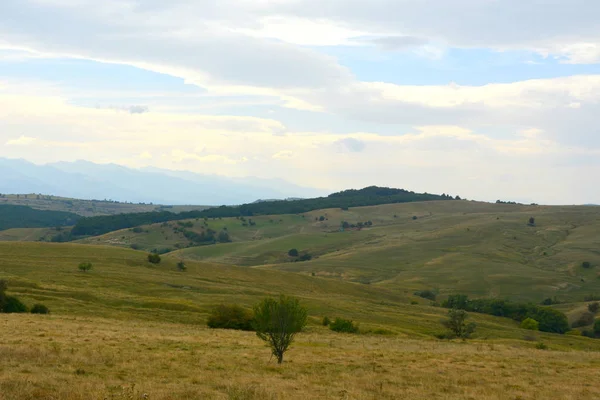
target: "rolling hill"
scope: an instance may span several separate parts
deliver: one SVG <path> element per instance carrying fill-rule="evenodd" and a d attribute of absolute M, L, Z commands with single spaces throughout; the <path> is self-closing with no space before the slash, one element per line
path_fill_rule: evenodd
<path fill-rule="evenodd" d="M 146 253 L 117 247 L 42 243 L 0 243 L 0 278 L 9 280 L 9 292 L 30 305 L 41 302 L 51 307 L 52 315 L 4 314 L 1 321 L 0 352 L 3 362 L 0 384 L 0 400 L 19 399 L 153 398 L 162 400 L 183 398 L 264 399 L 339 398 L 395 398 L 432 399 L 442 392 L 445 399 L 481 398 L 485 399 L 558 397 L 575 398 L 600 395 L 600 391 L 593 383 L 600 361 L 600 341 L 577 336 L 536 333 L 532 342 L 530 332 L 520 329 L 513 320 L 471 313 L 471 317 L 478 325 L 476 337 L 468 343 L 440 341 L 432 336 L 443 329 L 439 323 L 446 311 L 423 299 L 380 287 L 286 272 L 187 261 L 187 272 L 178 272 L 175 259 L 166 258 L 159 266 L 147 263 Z M 297 296 L 309 309 L 310 321 L 306 332 L 299 335 L 283 367 L 269 363 L 269 352 L 252 332 L 209 330 L 204 325 L 209 309 L 222 302 L 249 306 L 265 296 L 283 293 Z M 323 316 L 351 318 L 360 324 L 362 335 L 335 334 L 319 323 Z M 77 271 L 78 262 L 90 261 L 95 267 L 87 273 Z M 536 350 L 541 342 L 548 350 Z"/>

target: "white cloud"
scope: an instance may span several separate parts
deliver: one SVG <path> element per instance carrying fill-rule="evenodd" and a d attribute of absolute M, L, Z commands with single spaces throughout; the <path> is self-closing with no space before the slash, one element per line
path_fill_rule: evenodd
<path fill-rule="evenodd" d="M 8 140 L 5 144 L 5 145 L 10 146 L 26 146 L 31 144 L 35 142 L 37 138 L 30 137 L 23 135 L 22 134 L 19 138 L 15 139 Z"/>

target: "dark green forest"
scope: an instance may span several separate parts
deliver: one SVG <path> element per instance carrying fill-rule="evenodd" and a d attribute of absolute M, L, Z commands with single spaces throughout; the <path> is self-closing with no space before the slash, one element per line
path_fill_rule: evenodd
<path fill-rule="evenodd" d="M 61 211 L 39 210 L 27 206 L 15 205 L 0 205 L 0 230 L 15 228 L 38 228 L 64 226 L 73 226 L 81 217 L 75 214 Z"/>
<path fill-rule="evenodd" d="M 357 207 L 421 201 L 446 200 L 460 199 L 457 195 L 455 199 L 448 195 L 437 195 L 425 193 L 417 193 L 401 189 L 371 186 L 360 190 L 348 190 L 332 194 L 326 197 L 296 200 L 282 200 L 253 203 L 236 206 L 222 206 L 199 211 L 184 212 L 176 214 L 167 211 L 123 214 L 108 216 L 89 217 L 80 219 L 72 231 L 73 236 L 95 236 L 117 230 L 143 225 L 178 220 L 197 218 L 212 218 L 263 215 L 292 214 L 298 214 L 320 209 Z"/>

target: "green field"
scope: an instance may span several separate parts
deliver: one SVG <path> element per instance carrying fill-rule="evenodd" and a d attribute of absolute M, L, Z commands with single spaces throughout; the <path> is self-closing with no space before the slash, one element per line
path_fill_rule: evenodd
<path fill-rule="evenodd" d="M 600 292 L 600 238 L 595 234 L 600 227 L 600 208 L 502 205 L 456 201 L 401 204 L 317 211 L 300 215 L 252 217 L 253 224 L 236 218 L 182 221 L 195 231 L 227 229 L 233 242 L 189 248 L 178 223 L 157 224 L 119 231 L 73 243 L 26 243 L 45 232 L 19 229 L 1 232 L 7 242 L 0 242 L 0 279 L 9 280 L 9 294 L 17 296 L 29 306 L 40 302 L 51 308 L 51 316 L 9 315 L 2 317 L 0 343 L 0 399 L 32 399 L 139 398 L 145 393 L 156 399 L 202 398 L 233 399 L 341 398 L 488 399 L 596 398 L 600 392 L 591 382 L 600 370 L 600 339 L 524 331 L 511 319 L 471 313 L 469 318 L 477 324 L 476 335 L 466 343 L 441 341 L 435 337 L 444 330 L 440 322 L 448 311 L 413 294 L 416 290 L 434 289 L 440 299 L 453 293 L 536 302 L 555 296 L 564 303 L 554 306 L 574 321 L 588 308 L 582 297 Z M 208 330 L 204 325 L 211 308 L 225 302 L 250 307 L 265 296 L 294 295 L 309 309 L 309 324 L 282 367 L 273 366 L 262 343 L 251 333 Z M 349 318 L 360 324 L 360 335 L 335 334 L 319 323 L 324 316 Z M 147 251 L 157 247 L 172 249 L 157 266 L 147 261 Z M 301 262 L 287 254 L 291 247 L 312 255 L 312 260 Z M 369 228 L 339 230 L 343 220 L 352 224 L 371 221 Z M 85 273 L 76 269 L 80 262 L 91 262 L 94 269 Z M 177 262 L 184 261 L 188 270 L 179 272 Z M 543 342 L 550 350 L 535 349 Z M 535 226 L 526 224 L 533 215 Z M 130 249 L 134 243 L 144 251 Z M 592 265 L 583 269 L 584 260 Z"/>
<path fill-rule="evenodd" d="M 139 204 L 102 200 L 86 200 L 39 194 L 3 194 L 0 198 L 0 205 L 7 204 L 27 206 L 39 210 L 60 211 L 71 212 L 85 217 L 103 215 L 112 215 L 124 213 L 131 213 L 157 211 L 165 210 L 177 213 L 180 212 L 205 209 L 208 206 L 198 206 L 194 205 L 186 206 L 165 206 L 149 204 Z"/>

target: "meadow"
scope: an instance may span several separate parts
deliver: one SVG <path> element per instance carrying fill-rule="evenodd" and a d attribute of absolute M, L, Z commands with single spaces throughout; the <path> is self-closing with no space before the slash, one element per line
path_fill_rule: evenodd
<path fill-rule="evenodd" d="M 129 229 L 73 243 L 0 242 L 0 279 L 9 280 L 9 292 L 31 306 L 41 302 L 51 308 L 51 315 L 2 314 L 0 318 L 0 399 L 180 399 L 184 398 L 247 399 L 397 399 L 572 399 L 600 397 L 594 378 L 600 371 L 600 340 L 573 335 L 561 335 L 523 330 L 514 320 L 473 313 L 468 318 L 478 325 L 474 337 L 468 341 L 436 339 L 448 310 L 413 294 L 416 290 L 433 289 L 440 300 L 450 293 L 538 302 L 553 296 L 563 301 L 555 306 L 575 321 L 586 309 L 585 294 L 600 293 L 598 274 L 600 208 L 592 207 L 554 207 L 503 205 L 468 202 L 428 202 L 318 211 L 297 215 L 252 217 L 253 225 L 236 218 L 190 220 L 195 230 L 228 228 L 232 243 L 185 248 L 162 255 L 161 264 L 148 263 L 146 248 L 165 245 L 165 234 L 173 235 L 169 247 L 179 242 L 176 223 L 148 225 L 135 232 Z M 309 325 L 290 350 L 283 365 L 278 366 L 263 343 L 253 333 L 206 329 L 207 315 L 217 304 L 238 304 L 248 308 L 265 297 L 284 293 L 298 298 L 309 311 Z M 320 323 L 325 316 L 351 319 L 360 325 L 359 335 L 334 333 Z M 311 261 L 297 262 L 287 254 L 290 247 L 314 255 Z M 369 221 L 373 224 L 362 229 L 340 229 L 343 220 L 353 224 Z M 94 269 L 83 273 L 76 268 L 80 262 L 91 262 Z M 142 243 L 142 252 L 131 249 L 131 243 Z M 186 271 L 178 271 L 178 262 L 185 262 Z M 532 215 L 536 224 L 526 224 Z"/>

